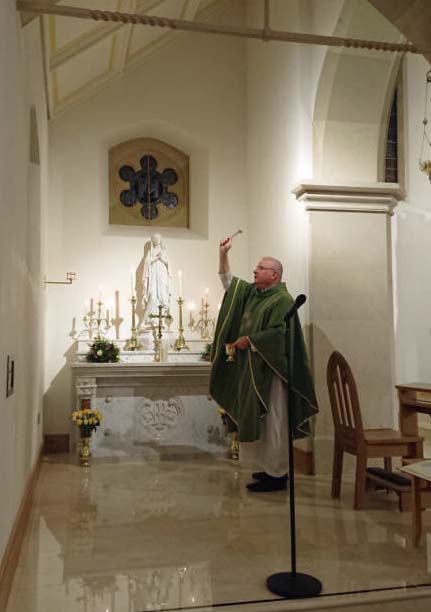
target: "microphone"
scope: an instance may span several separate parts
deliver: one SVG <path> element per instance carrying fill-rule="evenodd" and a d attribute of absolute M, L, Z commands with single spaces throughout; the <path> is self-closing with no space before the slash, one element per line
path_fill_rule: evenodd
<path fill-rule="evenodd" d="M 299 294 L 296 298 L 293 305 L 291 307 L 285 316 L 285 322 L 287 323 L 294 315 L 301 306 L 305 303 L 307 298 L 305 294 Z"/>

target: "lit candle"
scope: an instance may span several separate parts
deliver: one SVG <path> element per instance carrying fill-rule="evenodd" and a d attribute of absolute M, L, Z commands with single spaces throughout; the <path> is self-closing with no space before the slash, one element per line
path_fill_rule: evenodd
<path fill-rule="evenodd" d="M 99 295 L 98 301 L 101 303 L 102 301 L 102 286 L 100 286 L 98 287 Z"/>
<path fill-rule="evenodd" d="M 106 311 L 106 321 L 109 326 L 110 323 L 110 312 L 108 308 Z"/>
<path fill-rule="evenodd" d="M 189 302 L 188 306 L 189 312 L 189 326 L 192 327 L 193 327 L 194 321 L 193 316 L 193 312 L 195 309 L 195 305 L 193 302 Z"/>
<path fill-rule="evenodd" d="M 132 299 L 134 296 L 134 287 L 135 271 L 134 266 L 132 266 L 131 271 L 131 293 Z"/>
<path fill-rule="evenodd" d="M 179 298 L 183 297 L 182 296 L 182 271 L 180 270 L 178 270 L 178 290 Z"/>

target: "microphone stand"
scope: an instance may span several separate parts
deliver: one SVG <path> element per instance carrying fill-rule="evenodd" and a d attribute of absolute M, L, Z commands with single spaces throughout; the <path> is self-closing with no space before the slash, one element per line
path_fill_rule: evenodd
<path fill-rule="evenodd" d="M 316 578 L 310 575 L 296 572 L 296 532 L 295 509 L 294 466 L 293 437 L 293 419 L 292 415 L 293 397 L 292 383 L 293 379 L 293 361 L 294 331 L 293 318 L 297 311 L 305 302 L 307 297 L 300 293 L 286 315 L 285 320 L 288 343 L 286 353 L 288 368 L 288 401 L 287 405 L 288 413 L 288 428 L 289 484 L 290 506 L 291 561 L 291 571 L 272 574 L 267 579 L 267 588 L 272 592 L 282 597 L 290 599 L 296 599 L 312 597 L 319 595 L 322 588 L 321 582 Z"/>

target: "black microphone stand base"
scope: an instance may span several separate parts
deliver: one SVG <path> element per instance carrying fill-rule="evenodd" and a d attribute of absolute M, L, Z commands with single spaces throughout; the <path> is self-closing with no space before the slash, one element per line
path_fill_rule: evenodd
<path fill-rule="evenodd" d="M 269 590 L 275 594 L 288 599 L 298 599 L 315 597 L 320 594 L 322 587 L 322 583 L 316 578 L 310 575 L 302 573 L 284 572 L 280 572 L 269 576 L 266 583 Z"/>

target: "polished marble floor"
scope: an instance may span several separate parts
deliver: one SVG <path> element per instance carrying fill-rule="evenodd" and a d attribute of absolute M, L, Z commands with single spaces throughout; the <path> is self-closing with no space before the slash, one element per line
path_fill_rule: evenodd
<path fill-rule="evenodd" d="M 230 459 L 185 447 L 139 447 L 132 456 L 119 458 L 97 457 L 89 469 L 80 468 L 74 456 L 59 455 L 46 458 L 43 463 L 34 506 L 6 612 L 135 612 L 266 601 L 266 607 L 278 598 L 265 587 L 266 577 L 272 573 L 290 570 L 289 498 L 286 492 L 251 494 L 244 488 L 250 475 Z M 296 486 L 298 570 L 318 577 L 322 581 L 324 595 L 418 585 L 431 585 L 431 512 L 424 513 L 425 536 L 419 549 L 412 548 L 410 533 L 411 513 L 398 513 L 396 496 L 373 492 L 363 512 L 352 511 L 353 491 L 352 476 L 345 476 L 341 500 L 330 499 L 330 477 L 308 477 L 298 475 Z"/>

